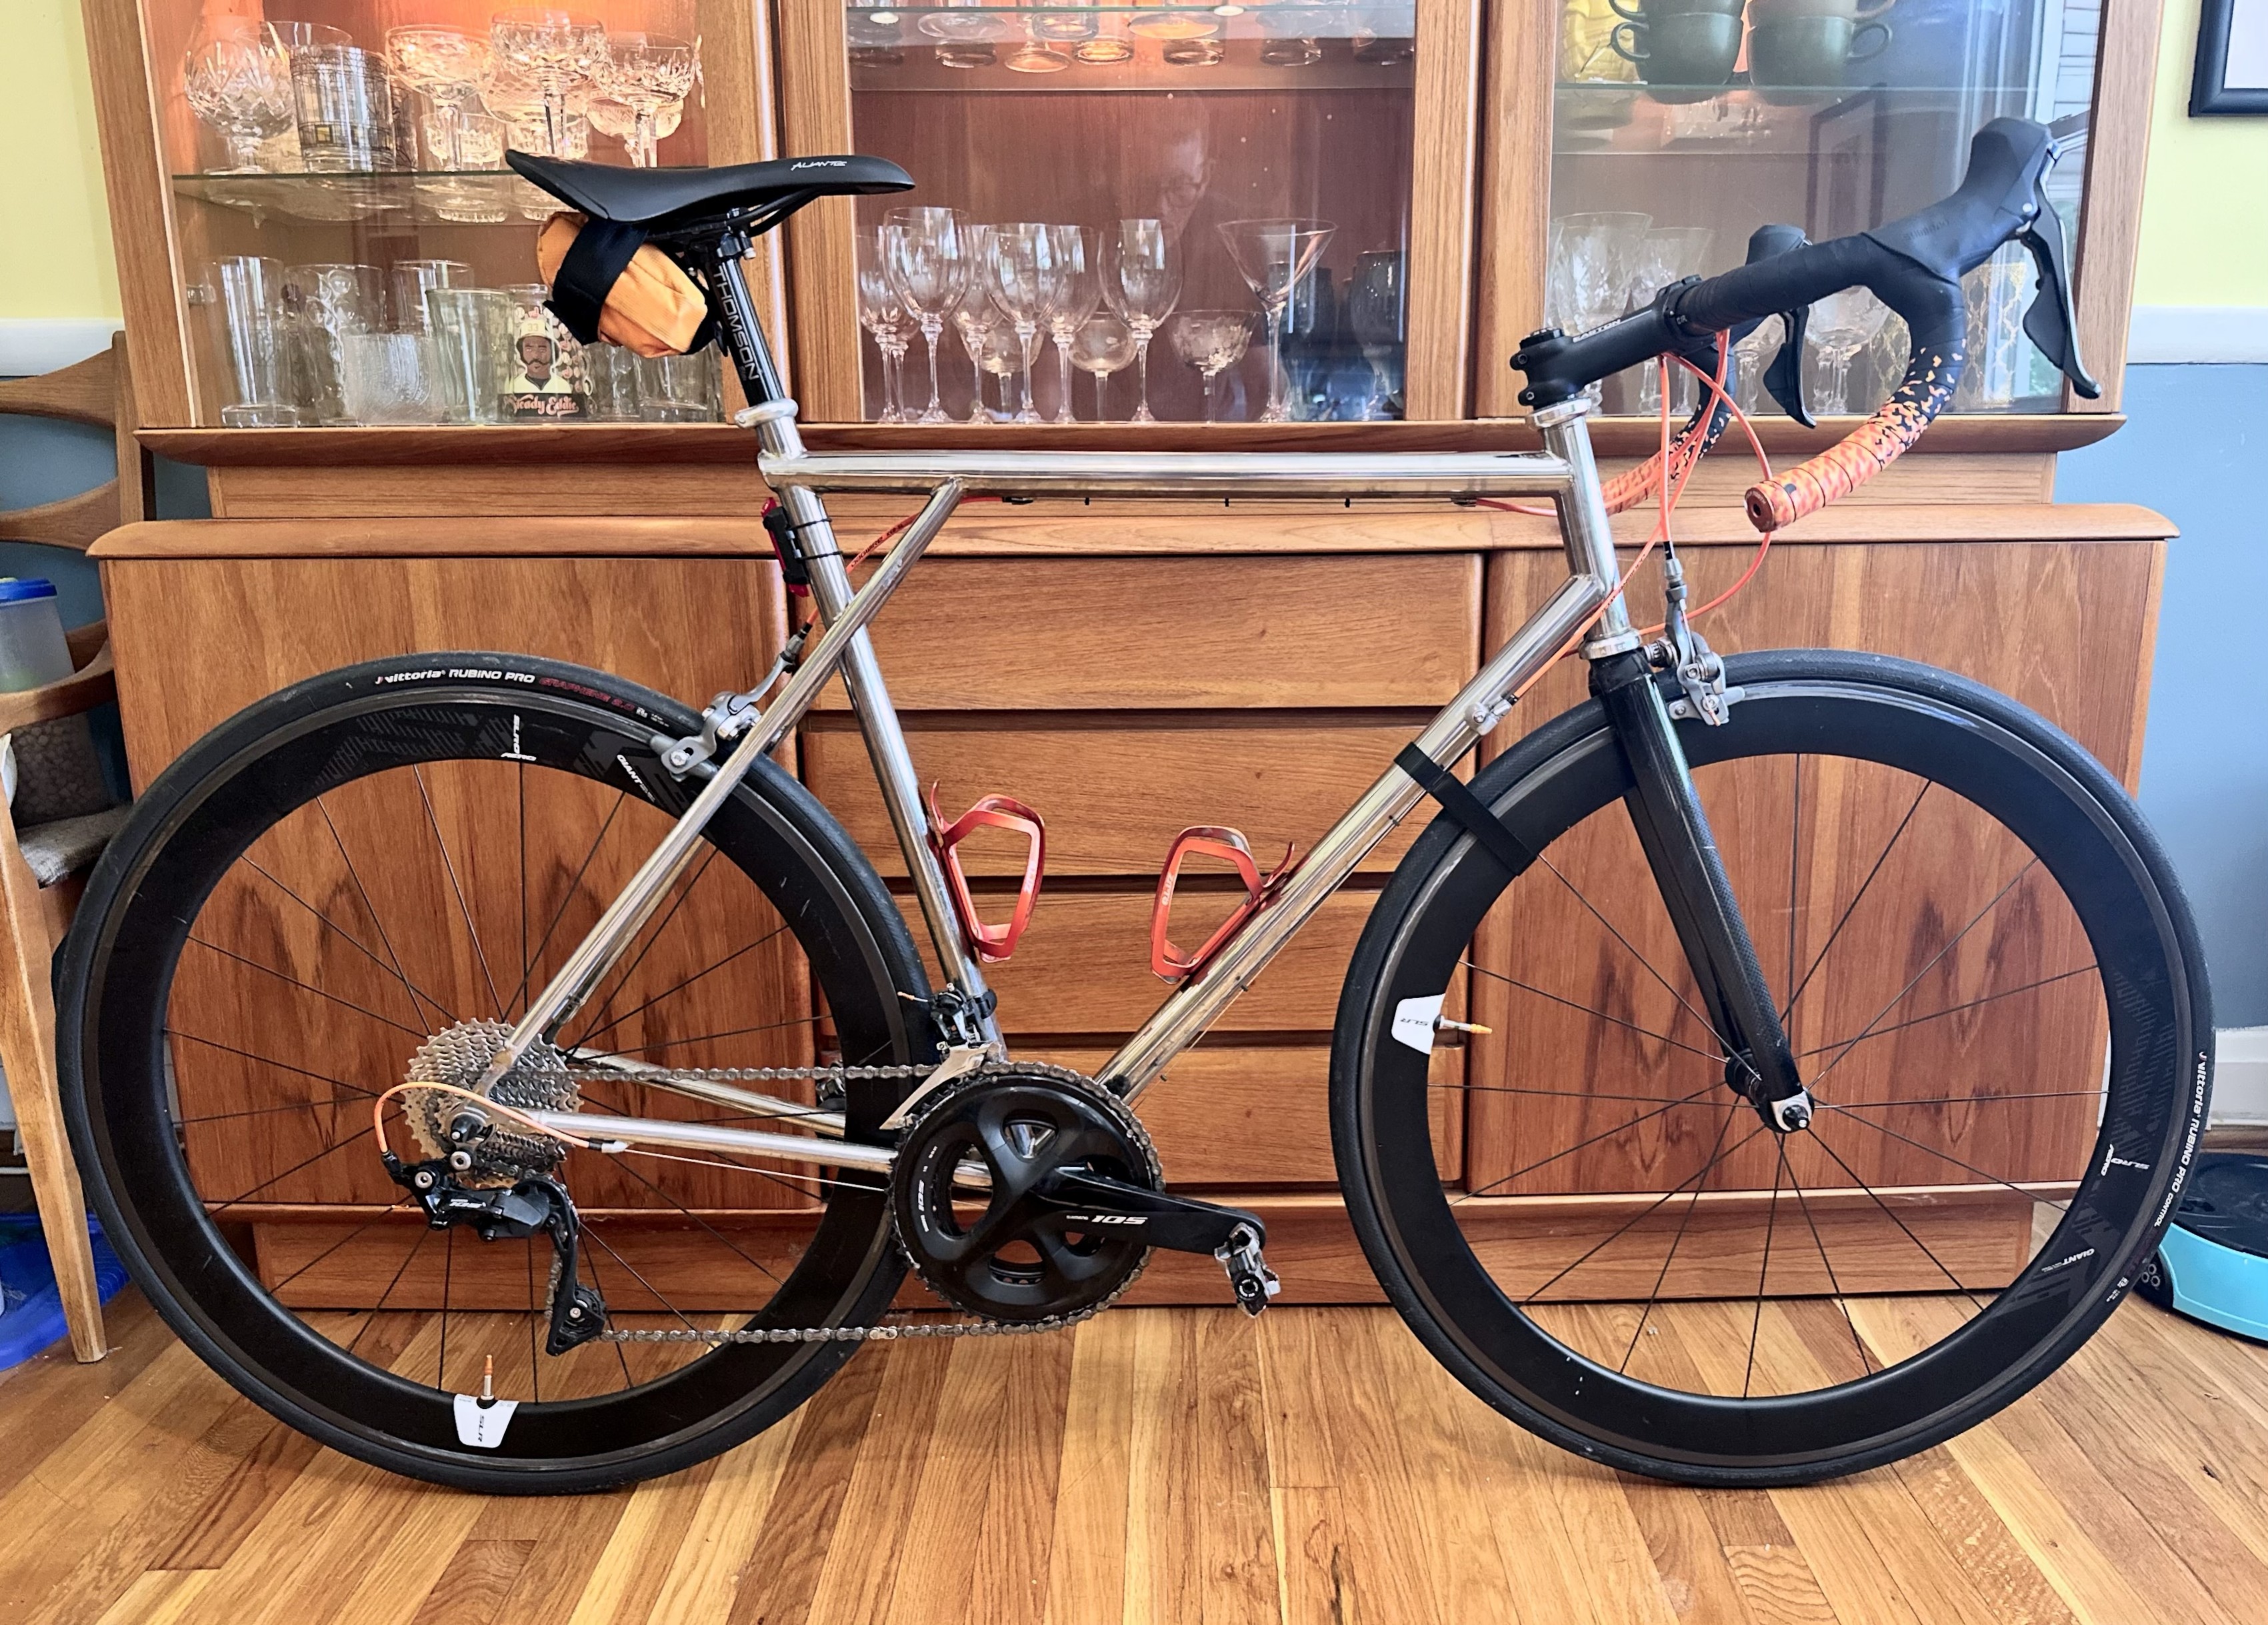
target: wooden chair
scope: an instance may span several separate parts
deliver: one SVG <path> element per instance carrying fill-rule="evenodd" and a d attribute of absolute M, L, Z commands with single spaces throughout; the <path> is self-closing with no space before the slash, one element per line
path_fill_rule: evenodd
<path fill-rule="evenodd" d="M 75 1353 L 80 1361 L 97 1361 L 107 1350 L 83 1197 L 59 1105 L 51 963 L 92 866 L 118 821 L 100 814 L 18 829 L 5 802 L 0 801 L 0 1054 Z M 131 382 L 122 334 L 107 351 L 44 376 L 0 382 L 0 412 L 55 417 L 113 430 L 119 472 L 111 482 L 75 497 L 0 513 L 0 539 L 85 548 L 118 524 L 151 517 L 151 468 L 134 436 Z M 0 734 L 92 710 L 116 697 L 105 622 L 68 634 L 75 674 L 33 691 L 0 694 Z"/>

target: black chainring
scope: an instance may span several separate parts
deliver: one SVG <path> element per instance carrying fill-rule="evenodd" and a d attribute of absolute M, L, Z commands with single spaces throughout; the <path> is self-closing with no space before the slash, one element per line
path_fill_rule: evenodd
<path fill-rule="evenodd" d="M 1020 1062 L 1009 1068 L 979 1073 L 941 1091 L 903 1134 L 893 1171 L 891 1201 L 899 1237 L 916 1272 L 934 1291 L 959 1308 L 1000 1321 L 1029 1323 L 1085 1311 L 1108 1301 L 1130 1283 L 1147 1261 L 1149 1249 L 1138 1239 L 1094 1225 L 1072 1225 L 1064 1207 L 1039 1194 L 1051 1175 L 1075 1167 L 1159 1190 L 1163 1183 L 1156 1156 L 1138 1120 L 1116 1097 L 1069 1069 Z M 990 1189 L 954 1186 L 955 1171 L 973 1165 L 983 1169 Z"/>

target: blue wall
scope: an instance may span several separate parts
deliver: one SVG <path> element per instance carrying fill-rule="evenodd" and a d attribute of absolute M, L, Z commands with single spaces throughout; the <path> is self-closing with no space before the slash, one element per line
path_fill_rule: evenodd
<path fill-rule="evenodd" d="M 2061 501 L 2136 501 L 2159 510 L 2181 528 L 2166 567 L 2139 799 L 2171 852 L 2201 926 L 2213 986 L 2217 1024 L 2224 1028 L 2268 1023 L 2268 711 L 2244 676 L 2268 648 L 2268 551 L 2260 536 L 2268 432 L 2251 420 L 2268 394 L 2268 366 L 2133 366 L 2125 373 L 2124 405 L 2131 422 L 2106 441 L 2061 458 L 2056 494 Z"/>

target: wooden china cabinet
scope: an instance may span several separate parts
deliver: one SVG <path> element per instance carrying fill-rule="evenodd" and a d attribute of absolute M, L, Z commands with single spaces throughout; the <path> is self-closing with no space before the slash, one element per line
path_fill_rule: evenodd
<path fill-rule="evenodd" d="M 1506 358 L 1529 330 L 1617 313 L 1640 277 L 1726 269 L 1758 224 L 1786 219 L 1821 237 L 1899 215 L 1951 188 L 1974 126 L 2014 113 L 2087 131 L 2057 183 L 2074 250 L 2081 343 L 2102 395 L 2073 397 L 2016 333 L 2031 278 L 1999 262 L 1970 281 L 1977 382 L 1918 450 L 1848 503 L 1783 533 L 1761 575 L 1707 627 L 1721 650 L 1822 644 L 1895 653 L 1962 670 L 2043 710 L 2132 783 L 2139 761 L 2167 522 L 2141 508 L 2053 502 L 2055 454 L 2116 432 L 2159 0 L 1896 0 L 1822 85 L 1743 54 L 1728 84 L 1648 83 L 1606 0 L 886 6 L 866 0 L 584 0 L 611 28 L 698 36 L 700 75 L 657 151 L 663 165 L 866 151 L 901 161 L 919 182 L 911 198 L 821 202 L 760 246 L 750 270 L 814 446 L 1529 447 Z M 451 262 L 455 286 L 511 289 L 535 282 L 536 201 L 399 75 L 391 159 L 329 169 L 271 131 L 249 172 L 185 94 L 184 57 L 213 16 L 328 26 L 373 55 L 397 26 L 487 30 L 487 0 L 85 1 L 144 442 L 209 470 L 213 519 L 128 526 L 99 543 L 128 742 L 139 783 L 236 708 L 302 676 L 359 658 L 423 649 L 526 650 L 614 671 L 694 704 L 762 670 L 794 614 L 756 519 L 765 495 L 712 351 L 703 388 L 555 346 L 575 416 L 509 422 L 446 331 L 418 329 L 419 263 Z M 1163 993 L 1146 961 L 1151 894 L 1168 839 L 1192 823 L 1240 826 L 1263 859 L 1314 838 L 1536 601 L 1560 565 L 1548 521 L 1443 504 L 972 504 L 881 619 L 876 637 L 921 768 L 952 809 L 999 790 L 1046 816 L 1051 880 L 1021 950 L 997 971 L 1003 1022 L 1021 1051 L 1092 1068 Z M 1182 270 L 1182 307 L 1259 312 L 1218 226 L 1249 216 L 1302 216 L 1336 227 L 1284 317 L 1284 424 L 1256 422 L 1273 383 L 1264 336 L 1216 380 L 1214 413 L 1164 331 L 1147 357 L 1153 425 L 1130 425 L 1136 372 L 1075 380 L 1069 422 L 998 422 L 1017 403 L 1051 420 L 1066 406 L 1055 349 L 989 373 L 948 322 L 939 351 L 942 425 L 875 421 L 930 390 L 921 334 L 892 366 L 860 322 L 858 233 L 898 201 L 958 206 L 977 219 L 1163 220 Z M 1324 1103 L 1329 1037 L 1346 955 L 1415 825 L 1371 856 L 1358 879 L 1144 1104 L 1171 1180 L 1258 1208 L 1292 1300 L 1362 1301 L 1376 1294 L 1336 1200 Z M 1763 442 L 1777 460 L 1828 445 L 1880 399 L 1904 346 L 1893 323 L 1841 311 L 1810 366 L 1816 430 L 1758 406 Z M 320 1163 L 244 1206 L 247 1243 L 282 1280 L 363 1223 L 383 1184 Z M 802 728 L 791 760 L 903 896 L 902 870 L 841 693 Z M 1701 597 L 1738 575 L 1755 545 L 1737 504 L 1750 468 L 1730 444 L 1693 482 L 1678 522 Z M 460 113 L 482 132 L 561 128 L 600 161 L 627 162 L 621 113 L 594 88 L 512 122 Z M 1519 1155 L 1521 1117 L 1492 1107 L 1444 1114 L 1444 1158 L 1476 1183 Z M 1988 1263 L 2029 1230 L 2029 1212 L 1947 1184 L 1931 1218 Z M 795 965 L 754 970 L 740 1003 L 796 1018 L 763 1059 L 809 1058 L 827 1038 Z M 1612 473 L 1654 444 L 1652 385 L 1609 380 L 1596 437 Z M 397 1081 L 412 1038 L 327 1030 L 332 1075 Z M 382 334 L 433 373 L 423 397 L 356 415 Z M 1218 1301 L 1226 1290 L 1210 1262 L 1161 1257 L 1136 1301 Z M 342 330 L 319 310 L 319 269 L 364 268 L 377 305 Z M 277 989 L 184 981 L 254 1030 L 294 1020 Z M 355 1243 L 292 1289 L 349 1305 L 379 1285 Z M 796 1203 L 720 1185 L 696 1201 L 721 1222 L 792 1223 Z M 306 975 L 323 956 L 280 897 L 239 899 Z M 211 1056 L 175 1055 L 181 1100 L 210 1111 L 244 1085 Z M 287 1170 L 357 1113 L 255 1148 L 246 1172 Z M 1540 1234 L 1616 1188 L 1610 1171 L 1535 1208 Z M 1580 698 L 1569 668 L 1519 707 L 1506 737 Z M 880 531 L 903 505 L 843 501 L 845 537 Z M 2040 1113 L 2018 1135 L 2061 1147 L 2091 1127 Z M 1545 920 L 1578 981 L 1596 946 Z M 506 369 L 542 319 L 520 306 L 508 318 Z M 1514 1030 L 1439 1063 L 1499 1065 Z M 982 890 L 1008 884 L 1006 853 L 970 857 Z M 645 1256 L 666 1270 L 670 1231 L 658 1221 Z"/>

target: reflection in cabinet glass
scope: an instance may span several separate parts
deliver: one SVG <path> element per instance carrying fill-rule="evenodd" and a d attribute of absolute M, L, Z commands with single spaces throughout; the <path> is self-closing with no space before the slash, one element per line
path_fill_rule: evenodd
<path fill-rule="evenodd" d="M 902 163 L 919 183 L 909 196 L 861 201 L 858 210 L 865 416 L 878 421 L 918 421 L 931 395 L 928 342 L 938 343 L 939 417 L 973 422 L 1093 419 L 1358 420 L 1403 417 L 1417 36 L 1415 0 L 1370 4 L 908 6 L 857 3 L 845 8 L 854 147 Z M 961 268 L 924 288 L 908 279 L 905 206 L 954 209 Z"/>
<path fill-rule="evenodd" d="M 659 420 L 713 416 L 714 387 L 694 388 L 682 361 L 666 366 L 597 346 L 586 353 L 541 307 L 535 254 L 536 230 L 561 204 L 504 169 L 506 148 L 621 164 L 703 165 L 710 160 L 700 42 L 704 0 L 575 0 L 562 8 L 500 0 L 145 0 L 143 9 L 162 144 L 172 188 L 200 421 L 232 426 Z M 496 291 L 488 300 L 431 297 L 457 288 Z"/>
<path fill-rule="evenodd" d="M 2102 0 L 1562 0 L 1555 107 L 1546 320 L 1572 329 L 1593 327 L 1683 276 L 1719 272 L 1741 262 L 1751 231 L 1770 221 L 1800 225 L 1814 240 L 1863 230 L 1927 204 L 1959 182 L 1972 131 L 1996 115 L 2031 117 L 2069 135 L 2083 131 L 2094 93 Z M 1968 278 L 1970 363 L 1953 410 L 2056 411 L 2063 398 L 2058 375 L 2020 331 L 2034 278 L 2024 250 L 2013 247 Z M 1804 388 L 1813 412 L 1867 414 L 1893 389 L 1907 359 L 1904 323 L 1861 291 L 1815 307 Z M 1758 381 L 1779 337 L 1773 320 L 1742 346 L 1741 403 L 1749 410 L 1778 411 Z M 2069 241 L 2076 243 L 2085 156 L 2073 139 L 2049 183 Z M 1610 412 L 1653 412 L 1659 387 L 1650 367 L 1608 381 L 1602 404 Z"/>

